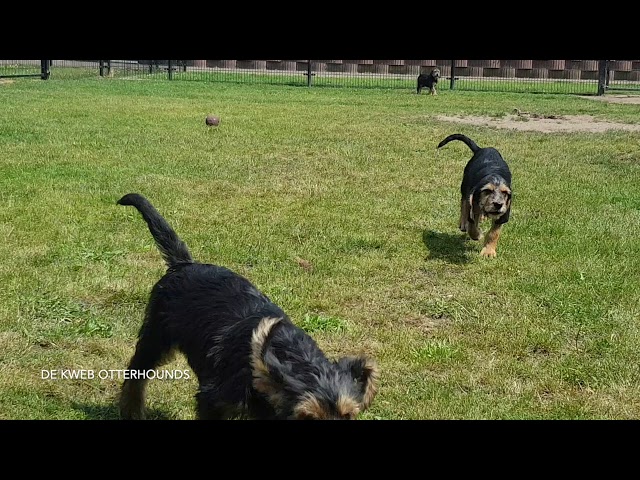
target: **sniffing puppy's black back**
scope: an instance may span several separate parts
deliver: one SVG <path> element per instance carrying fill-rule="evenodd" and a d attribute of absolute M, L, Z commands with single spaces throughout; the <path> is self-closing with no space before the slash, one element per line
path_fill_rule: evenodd
<path fill-rule="evenodd" d="M 193 263 L 194 261 L 186 245 L 178 236 L 172 228 L 149 201 L 142 195 L 134 193 L 129 193 L 116 202 L 120 205 L 134 206 L 142 215 L 168 267 L 172 268 L 180 264 L 189 263 Z"/>
<path fill-rule="evenodd" d="M 461 141 L 467 145 L 471 149 L 474 154 L 481 149 L 479 148 L 475 142 L 466 136 L 462 134 L 452 134 L 447 137 L 438 144 L 437 148 L 440 148 L 452 141 L 457 140 Z"/>

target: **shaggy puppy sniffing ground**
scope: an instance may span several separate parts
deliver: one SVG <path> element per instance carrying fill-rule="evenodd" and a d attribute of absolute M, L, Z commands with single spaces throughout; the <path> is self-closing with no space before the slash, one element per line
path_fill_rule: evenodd
<path fill-rule="evenodd" d="M 200 263 L 193 259 L 186 245 L 147 199 L 133 192 L 121 198 L 117 204 L 134 206 L 142 215 L 168 267 L 167 271 L 152 289 L 143 324 L 139 332 L 135 353 L 128 366 L 129 371 L 147 371 L 169 361 L 173 351 L 182 352 L 198 379 L 197 410 L 199 419 L 222 419 L 240 417 L 259 419 L 353 419 L 362 411 L 369 407 L 377 392 L 378 368 L 373 360 L 364 356 L 343 357 L 336 361 L 328 359 L 312 338 L 289 319 L 285 312 L 245 278 L 224 267 Z M 146 379 L 129 375 L 123 384 L 119 405 L 122 419 L 144 419 Z"/>

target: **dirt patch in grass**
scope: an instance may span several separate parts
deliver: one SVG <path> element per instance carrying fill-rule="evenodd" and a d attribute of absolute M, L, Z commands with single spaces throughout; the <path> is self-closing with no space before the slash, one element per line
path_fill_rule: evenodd
<path fill-rule="evenodd" d="M 612 130 L 640 131 L 640 125 L 601 121 L 595 120 L 591 115 L 543 115 L 531 113 L 518 112 L 500 117 L 466 116 L 437 116 L 437 120 L 474 125 L 524 131 L 535 131 L 544 133 L 567 132 L 583 132 L 600 133 Z"/>
<path fill-rule="evenodd" d="M 609 103 L 628 104 L 635 104 L 640 105 L 640 95 L 604 95 L 602 96 L 582 96 L 579 98 L 601 101 Z"/>
<path fill-rule="evenodd" d="M 0 332 L 0 350 L 4 351 L 11 348 L 17 344 L 24 343 L 22 340 L 23 338 L 21 334 L 17 332 L 9 331 Z"/>
<path fill-rule="evenodd" d="M 447 317 L 437 318 L 430 317 L 425 315 L 419 316 L 409 316 L 402 319 L 402 323 L 420 331 L 421 334 L 428 336 L 433 334 L 439 329 L 443 328 L 451 324 L 451 319 Z"/>

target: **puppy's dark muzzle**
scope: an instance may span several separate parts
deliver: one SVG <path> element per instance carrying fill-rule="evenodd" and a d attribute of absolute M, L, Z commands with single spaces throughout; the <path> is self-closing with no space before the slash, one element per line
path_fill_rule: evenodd
<path fill-rule="evenodd" d="M 487 208 L 484 209 L 485 215 L 491 218 L 496 218 L 502 215 L 506 212 L 506 208 L 505 204 L 495 203 L 489 208 L 491 209 Z"/>

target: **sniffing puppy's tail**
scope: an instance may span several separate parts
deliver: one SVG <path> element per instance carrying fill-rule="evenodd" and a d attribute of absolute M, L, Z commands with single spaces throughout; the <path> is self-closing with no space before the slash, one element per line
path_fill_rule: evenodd
<path fill-rule="evenodd" d="M 466 136 L 462 134 L 452 134 L 447 137 L 438 144 L 437 149 L 442 147 L 451 141 L 456 140 L 462 141 L 464 143 L 471 149 L 474 154 L 480 149 L 475 142 Z"/>
<path fill-rule="evenodd" d="M 194 262 L 186 245 L 178 236 L 172 228 L 149 201 L 142 195 L 134 193 L 130 193 L 118 200 L 117 204 L 133 206 L 141 213 L 143 218 L 147 223 L 149 229 L 168 267 L 171 268 L 182 263 L 192 263 Z"/>

